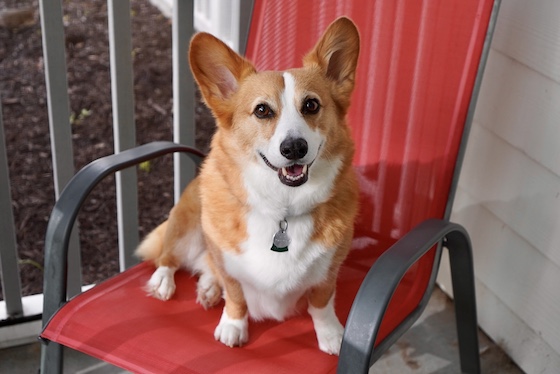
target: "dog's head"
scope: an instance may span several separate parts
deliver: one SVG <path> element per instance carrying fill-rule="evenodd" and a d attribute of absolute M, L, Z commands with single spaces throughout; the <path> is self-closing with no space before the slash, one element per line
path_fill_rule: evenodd
<path fill-rule="evenodd" d="M 191 42 L 190 53 L 191 68 L 205 101 L 216 117 L 219 132 L 228 133 L 220 139 L 227 144 L 230 157 L 237 157 L 240 162 L 256 162 L 263 168 L 276 173 L 283 184 L 294 188 L 307 182 L 314 162 L 319 158 L 340 157 L 344 147 L 348 147 L 349 137 L 345 119 L 354 85 L 355 73 L 359 50 L 359 36 L 355 25 L 348 18 L 340 18 L 331 24 L 313 49 L 303 58 L 303 67 L 282 72 L 269 71 L 257 72 L 253 65 L 210 34 L 200 33 L 194 36 Z"/>

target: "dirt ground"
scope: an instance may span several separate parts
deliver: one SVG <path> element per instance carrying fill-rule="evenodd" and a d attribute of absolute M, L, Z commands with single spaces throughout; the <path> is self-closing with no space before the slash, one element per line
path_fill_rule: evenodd
<path fill-rule="evenodd" d="M 15 219 L 23 294 L 28 295 L 42 292 L 42 270 L 44 237 L 48 219 L 55 200 L 53 181 L 46 94 L 38 3 L 33 0 L 0 0 L 0 11 L 12 8 L 30 8 L 36 13 L 27 24 L 15 26 L 0 22 L 0 92 L 11 182 L 12 206 Z M 111 102 L 106 0 L 63 1 L 70 105 L 73 146 L 76 170 L 93 160 L 113 153 L 112 106 Z M 172 77 L 171 22 L 160 14 L 147 0 L 131 0 L 136 128 L 137 144 L 158 140 L 172 140 Z M 83 255 L 84 284 L 88 284 L 100 281 L 118 271 L 116 215 L 114 178 L 109 178 L 94 190 L 79 216 L 81 250 Z M 171 156 L 167 156 L 152 163 L 149 169 L 138 169 L 139 188 L 140 232 L 141 238 L 165 217 L 172 205 L 173 183 Z M 203 104 L 196 104 L 197 146 L 205 151 L 214 128 L 214 122 Z"/>

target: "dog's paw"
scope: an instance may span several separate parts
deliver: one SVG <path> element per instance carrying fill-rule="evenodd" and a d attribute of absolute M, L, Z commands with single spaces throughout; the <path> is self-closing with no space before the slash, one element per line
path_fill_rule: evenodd
<path fill-rule="evenodd" d="M 329 324 L 316 329 L 316 333 L 319 346 L 320 350 L 328 354 L 333 355 L 339 355 L 340 350 L 341 346 L 344 329 L 340 322 L 336 321 L 336 323 Z"/>
<path fill-rule="evenodd" d="M 176 288 L 174 280 L 174 276 L 175 270 L 171 268 L 162 266 L 157 268 L 147 283 L 145 287 L 146 292 L 151 296 L 158 299 L 165 301 L 170 299 L 173 295 Z"/>
<path fill-rule="evenodd" d="M 204 273 L 199 279 L 197 285 L 197 303 L 201 304 L 204 309 L 208 309 L 217 305 L 220 301 L 222 297 L 222 289 L 214 276 Z"/>
<path fill-rule="evenodd" d="M 344 330 L 344 328 L 336 316 L 334 308 L 334 294 L 327 304 L 322 308 L 316 308 L 309 304 L 308 311 L 312 318 L 320 350 L 331 355 L 338 355 L 340 351 Z"/>
<path fill-rule="evenodd" d="M 224 309 L 219 323 L 215 330 L 214 335 L 215 339 L 230 347 L 241 346 L 248 341 L 248 319 L 247 315 L 241 319 L 232 319 L 229 317 Z"/>

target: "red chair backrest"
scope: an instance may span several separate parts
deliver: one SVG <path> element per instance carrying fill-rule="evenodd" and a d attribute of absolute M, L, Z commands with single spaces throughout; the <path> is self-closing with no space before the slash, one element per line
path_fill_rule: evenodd
<path fill-rule="evenodd" d="M 357 25 L 361 35 L 361 47 L 356 86 L 349 115 L 349 121 L 357 147 L 354 163 L 360 173 L 362 198 L 361 210 L 356 227 L 356 237 L 363 239 L 361 243 L 378 243 L 370 251 L 382 251 L 418 223 L 429 218 L 443 218 L 448 199 L 458 152 L 493 2 L 489 0 L 434 0 L 416 1 L 394 0 L 353 0 L 295 1 L 256 0 L 247 47 L 247 56 L 261 70 L 280 70 L 300 66 L 303 55 L 311 49 L 330 22 L 342 15 L 350 17 Z M 410 270 L 396 294 L 380 333 L 381 339 L 411 312 L 419 302 L 431 274 L 433 251 Z"/>

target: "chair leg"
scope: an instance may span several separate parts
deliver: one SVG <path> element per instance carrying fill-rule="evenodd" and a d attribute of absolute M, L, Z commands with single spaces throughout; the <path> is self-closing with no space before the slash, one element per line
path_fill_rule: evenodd
<path fill-rule="evenodd" d="M 63 347 L 57 343 L 51 342 L 44 342 L 42 346 L 41 357 L 41 365 L 40 374 L 61 374 L 63 366 Z"/>
<path fill-rule="evenodd" d="M 479 352 L 478 332 L 475 289 L 474 268 L 472 250 L 469 238 L 466 233 L 457 231 L 450 233 L 447 237 L 447 241 L 446 246 L 449 250 L 450 262 L 455 308 L 461 368 L 462 373 L 469 373 L 477 374 L 481 372 Z"/>

